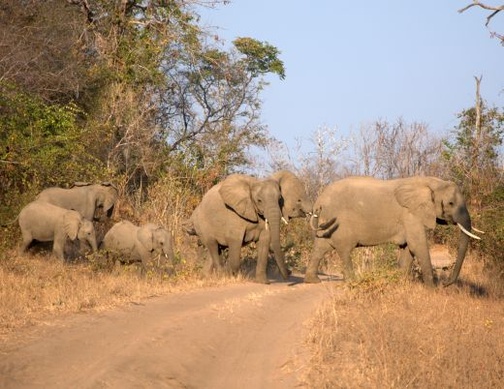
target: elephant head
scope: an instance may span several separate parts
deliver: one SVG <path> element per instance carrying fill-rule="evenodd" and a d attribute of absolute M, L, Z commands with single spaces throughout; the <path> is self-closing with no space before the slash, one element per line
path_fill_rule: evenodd
<path fill-rule="evenodd" d="M 452 284 L 457 280 L 467 251 L 469 241 L 469 237 L 480 239 L 479 237 L 471 233 L 471 219 L 465 203 L 464 197 L 455 183 L 449 181 L 445 181 L 434 177 L 425 177 L 420 179 L 420 185 L 416 182 L 403 184 L 397 187 L 395 191 L 395 195 L 399 204 L 409 209 L 410 212 L 418 217 L 426 227 L 432 229 L 436 226 L 436 221 L 440 220 L 450 224 L 457 224 L 463 233 L 460 236 L 456 263 L 451 275 L 445 286 Z"/>
<path fill-rule="evenodd" d="M 311 200 L 309 199 L 304 186 L 300 179 L 291 172 L 286 170 L 282 170 L 275 173 L 270 177 L 278 182 L 281 192 L 282 197 L 281 208 L 283 217 L 288 220 L 291 218 L 304 217 L 308 214 L 311 214 L 313 205 Z"/>
<path fill-rule="evenodd" d="M 168 258 L 172 261 L 174 260 L 173 243 L 173 239 L 171 234 L 166 229 L 156 225 L 152 224 L 147 224 L 138 228 L 137 233 L 137 239 L 144 247 L 149 253 L 155 252 L 163 255 Z"/>
<path fill-rule="evenodd" d="M 260 180 L 248 176 L 236 174 L 230 176 L 223 181 L 219 191 L 220 196 L 226 205 L 242 218 L 253 223 L 258 223 L 261 218 L 265 223 L 265 228 L 269 230 L 270 236 L 270 245 L 275 257 L 276 262 L 284 279 L 288 279 L 288 272 L 285 264 L 284 255 L 280 243 L 280 223 L 282 216 L 280 205 L 282 198 L 279 185 L 277 181 L 272 179 Z M 257 261 L 260 262 L 260 254 Z M 265 260 L 267 260 L 267 253 Z"/>
<path fill-rule="evenodd" d="M 93 225 L 91 221 L 82 218 L 81 215 L 73 211 L 68 211 L 63 216 L 63 226 L 65 233 L 69 239 L 73 241 L 77 239 L 82 242 L 87 242 L 91 248 L 93 252 L 97 251 L 97 246 L 95 230 Z"/>

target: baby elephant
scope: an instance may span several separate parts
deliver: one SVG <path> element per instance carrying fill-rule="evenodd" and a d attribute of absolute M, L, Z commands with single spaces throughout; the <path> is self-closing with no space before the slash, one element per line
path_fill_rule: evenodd
<path fill-rule="evenodd" d="M 51 204 L 39 201 L 34 201 L 25 206 L 21 211 L 18 219 L 22 234 L 22 244 L 20 249 L 20 253 L 24 253 L 28 248 L 33 240 L 44 242 L 53 241 L 53 254 L 59 259 L 64 260 L 64 248 L 67 237 L 73 241 L 77 239 L 80 241 L 86 241 L 91 247 L 93 251 L 97 251 L 97 246 L 94 226 L 90 221 L 83 219 L 81 215 L 77 211 L 64 209 Z"/>
<path fill-rule="evenodd" d="M 124 263 L 137 262 L 141 261 L 144 268 L 155 259 L 156 255 L 161 255 L 161 261 L 160 265 L 166 264 L 166 257 L 173 263 L 174 257 L 173 244 L 173 240 L 170 232 L 163 228 L 154 224 L 146 224 L 142 226 L 137 226 L 128 221 L 122 221 L 115 224 L 106 234 L 102 243 L 104 249 L 115 252 L 121 256 L 119 261 Z"/>

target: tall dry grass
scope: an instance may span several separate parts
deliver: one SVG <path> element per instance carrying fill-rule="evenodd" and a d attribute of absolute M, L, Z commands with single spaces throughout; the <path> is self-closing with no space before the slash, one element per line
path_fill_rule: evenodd
<path fill-rule="evenodd" d="M 421 283 L 379 278 L 351 285 L 332 287 L 333 297 L 325 306 L 321 307 L 312 322 L 310 335 L 307 342 L 312 356 L 305 378 L 306 388 L 493 388 L 502 387 L 504 380 L 504 315 L 503 286 L 495 282 L 493 277 L 486 277 L 480 262 L 469 259 L 464 265 L 461 283 L 445 288 L 428 289 Z"/>

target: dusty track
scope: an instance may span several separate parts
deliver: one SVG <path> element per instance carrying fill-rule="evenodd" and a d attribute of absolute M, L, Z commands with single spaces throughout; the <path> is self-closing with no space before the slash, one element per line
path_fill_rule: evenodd
<path fill-rule="evenodd" d="M 270 285 L 247 283 L 181 293 L 150 299 L 121 309 L 103 313 L 76 315 L 44 326 L 23 336 L 22 341 L 3 344 L 0 350 L 0 388 L 13 388 L 173 388 L 216 389 L 293 388 L 298 386 L 305 357 L 303 341 L 306 334 L 305 324 L 317 308 L 330 294 L 328 283 L 313 285 L 298 283 L 275 282 Z"/>

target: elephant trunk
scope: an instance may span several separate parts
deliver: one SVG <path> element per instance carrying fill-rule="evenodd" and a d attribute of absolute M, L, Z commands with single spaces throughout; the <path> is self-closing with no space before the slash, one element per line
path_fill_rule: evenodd
<path fill-rule="evenodd" d="M 95 237 L 89 237 L 87 240 L 87 241 L 91 247 L 92 251 L 95 252 L 98 250 L 97 246 L 97 242 Z"/>
<path fill-rule="evenodd" d="M 270 244 L 274 254 L 275 260 L 279 268 L 281 274 L 284 280 L 287 280 L 289 275 L 285 262 L 284 254 L 281 248 L 280 239 L 280 223 L 282 215 L 281 214 L 280 208 L 274 208 L 265 213 L 266 220 L 269 225 L 271 240 Z"/>
<path fill-rule="evenodd" d="M 456 282 L 458 278 L 468 248 L 469 240 L 469 236 L 461 230 L 459 241 L 457 254 L 457 258 L 452 272 L 449 279 L 444 283 L 444 286 L 448 286 Z M 471 220 L 467 209 L 464 205 L 454 217 L 454 222 L 462 226 L 466 231 L 471 231 Z"/>

